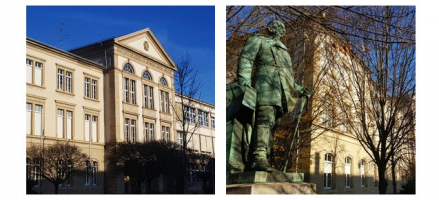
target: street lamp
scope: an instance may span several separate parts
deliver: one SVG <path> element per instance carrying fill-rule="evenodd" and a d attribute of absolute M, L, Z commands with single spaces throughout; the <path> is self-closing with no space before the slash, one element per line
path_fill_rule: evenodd
<path fill-rule="evenodd" d="M 128 176 L 124 176 L 125 188 L 125 193 L 128 194 L 129 192 L 129 185 L 130 177 Z"/>

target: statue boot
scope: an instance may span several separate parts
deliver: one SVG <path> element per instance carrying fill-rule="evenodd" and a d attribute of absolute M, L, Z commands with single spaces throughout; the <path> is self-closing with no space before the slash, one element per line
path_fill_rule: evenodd
<path fill-rule="evenodd" d="M 260 125 L 258 126 L 257 127 L 257 134 L 256 138 L 257 142 L 257 146 L 253 153 L 254 158 L 252 163 L 251 168 L 254 171 L 261 171 L 272 172 L 277 171 L 276 169 L 272 168 L 268 161 L 267 156 L 267 149 L 271 135 L 270 127 L 266 126 Z"/>

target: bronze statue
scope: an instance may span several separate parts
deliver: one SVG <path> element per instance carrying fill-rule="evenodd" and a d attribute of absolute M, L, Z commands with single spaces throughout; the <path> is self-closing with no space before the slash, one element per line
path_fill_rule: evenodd
<path fill-rule="evenodd" d="M 256 89 L 255 112 L 254 124 L 252 130 L 249 154 L 250 160 L 248 168 L 252 171 L 276 171 L 270 164 L 267 158 L 271 147 L 273 130 L 283 114 L 293 111 L 300 97 L 309 96 L 312 88 L 299 86 L 295 81 L 292 66 L 292 62 L 286 47 L 280 40 L 285 32 L 285 25 L 281 22 L 276 20 L 270 22 L 267 26 L 269 37 L 258 34 L 252 35 L 247 41 L 242 51 L 238 67 L 238 85 Z"/>

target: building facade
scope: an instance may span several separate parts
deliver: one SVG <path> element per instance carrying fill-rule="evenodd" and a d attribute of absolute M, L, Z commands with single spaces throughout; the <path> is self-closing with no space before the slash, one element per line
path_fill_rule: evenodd
<path fill-rule="evenodd" d="M 52 47 L 32 39 L 26 39 L 26 140 L 27 144 L 39 144 L 42 149 L 56 142 L 64 142 L 76 145 L 90 157 L 90 161 L 94 173 L 90 176 L 76 177 L 72 182 L 63 184 L 59 189 L 59 193 L 104 193 L 104 175 L 105 167 L 104 160 L 105 133 L 104 120 L 105 113 L 104 104 L 104 67 L 94 62 Z M 44 193 L 54 193 L 53 185 L 46 181 L 40 181 L 41 177 L 36 170 L 34 161 L 27 159 L 27 166 L 34 166 L 28 169 L 28 174 L 32 174 L 32 179 L 38 182 L 33 190 Z M 95 181 L 90 181 L 93 176 Z"/>
<path fill-rule="evenodd" d="M 135 143 L 162 139 L 167 141 L 178 142 L 177 123 L 175 119 L 174 104 L 176 97 L 174 87 L 174 73 L 177 67 L 156 38 L 150 29 L 144 29 L 133 33 L 99 42 L 71 50 L 67 52 L 57 49 L 31 39 L 27 39 L 27 143 L 39 143 L 43 140 L 47 145 L 50 140 L 64 140 L 80 146 L 84 153 L 91 154 L 92 160 L 97 160 L 99 175 L 99 184 L 91 186 L 93 193 L 126 193 L 126 184 L 122 175 L 114 179 L 104 178 L 109 176 L 105 170 L 105 150 L 121 142 Z M 213 153 L 214 134 L 209 126 L 209 141 L 198 133 L 195 146 L 199 146 L 198 150 Z M 165 178 L 159 178 L 154 184 L 153 188 L 156 193 L 169 192 Z M 89 189 L 81 185 L 82 189 L 74 190 L 69 188 L 69 193 L 90 193 Z M 60 194 L 64 189 L 60 188 Z"/>

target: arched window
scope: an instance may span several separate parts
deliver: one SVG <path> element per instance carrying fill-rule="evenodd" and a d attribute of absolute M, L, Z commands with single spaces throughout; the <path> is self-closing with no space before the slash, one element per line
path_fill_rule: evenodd
<path fill-rule="evenodd" d="M 324 169 L 324 189 L 332 189 L 332 174 L 333 156 L 330 154 L 325 154 Z"/>
<path fill-rule="evenodd" d="M 168 86 L 167 82 L 165 78 L 161 77 L 160 80 L 160 84 L 164 86 Z"/>
<path fill-rule="evenodd" d="M 350 157 L 345 157 L 345 188 L 350 188 L 351 186 L 351 165 L 352 161 Z"/>
<path fill-rule="evenodd" d="M 148 71 L 145 70 L 142 75 L 143 78 L 148 80 L 152 80 L 151 75 Z"/>
<path fill-rule="evenodd" d="M 134 73 L 134 70 L 132 66 L 128 63 L 127 62 L 124 66 L 123 70 L 130 73 Z"/>
<path fill-rule="evenodd" d="M 362 160 L 360 162 L 360 175 L 361 183 L 361 187 L 365 187 L 366 186 L 365 171 L 365 162 L 366 161 Z"/>

